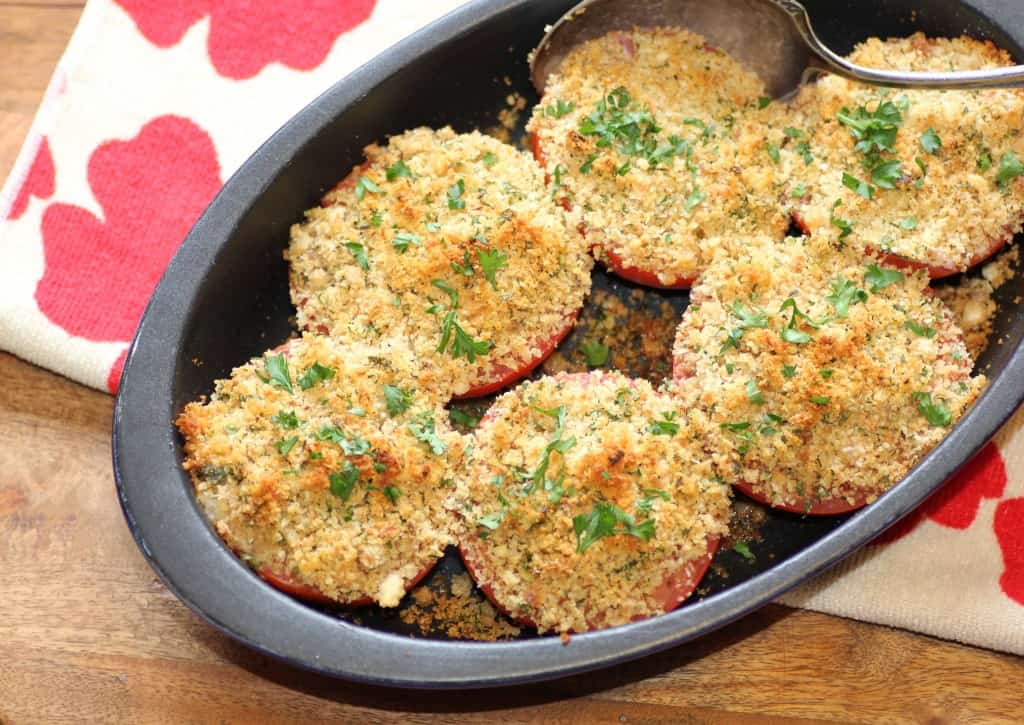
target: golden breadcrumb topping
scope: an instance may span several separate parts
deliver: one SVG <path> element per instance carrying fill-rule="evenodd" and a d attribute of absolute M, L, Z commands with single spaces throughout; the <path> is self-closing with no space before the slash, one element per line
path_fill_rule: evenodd
<path fill-rule="evenodd" d="M 909 274 L 867 261 L 851 251 L 841 252 L 821 236 L 775 242 L 766 238 L 746 240 L 743 245 L 721 243 L 720 254 L 694 289 L 676 337 L 674 374 L 682 401 L 705 410 L 710 419 L 708 448 L 729 483 L 748 483 L 776 505 L 809 505 L 822 501 L 869 502 L 898 482 L 945 434 L 971 404 L 985 383 L 984 377 L 971 377 L 972 360 L 949 311 L 929 290 L 924 272 Z"/>
<path fill-rule="evenodd" d="M 724 534 L 729 514 L 728 487 L 714 480 L 711 462 L 699 447 L 700 433 L 691 429 L 686 413 L 673 398 L 655 392 L 648 382 L 609 372 L 562 374 L 522 384 L 499 398 L 476 431 L 472 455 L 459 477 L 464 501 L 455 510 L 468 527 L 460 546 L 478 584 L 514 617 L 533 621 L 541 631 L 578 631 L 621 624 L 668 610 L 680 603 L 679 592 L 667 596 L 665 582 L 685 580 L 696 560 L 708 553 L 709 540 Z"/>
<path fill-rule="evenodd" d="M 556 194 L 567 201 L 598 256 L 616 255 L 624 266 L 656 273 L 662 285 L 693 279 L 703 266 L 702 238 L 713 234 L 762 232 L 783 235 L 787 222 L 780 196 L 785 190 L 777 146 L 769 144 L 767 131 L 750 118 L 759 116 L 759 99 L 765 93 L 761 81 L 728 55 L 708 45 L 701 36 L 681 29 L 662 28 L 615 32 L 581 44 L 570 52 L 557 73 L 548 78 L 545 95 L 534 111 L 529 125 Z"/>
<path fill-rule="evenodd" d="M 981 277 L 965 276 L 954 284 L 944 284 L 934 288 L 937 294 L 949 308 L 963 333 L 966 345 L 975 361 L 987 346 L 992 332 L 992 325 L 998 309 L 994 296 L 995 291 L 1014 275 L 1019 257 L 1019 248 L 1014 246 L 998 256 L 981 268 Z"/>
<path fill-rule="evenodd" d="M 209 402 L 190 402 L 176 422 L 185 440 L 185 468 L 192 476 L 198 501 L 228 545 L 255 567 L 309 586 L 344 604 L 369 598 L 385 607 L 397 605 L 409 582 L 435 562 L 454 538 L 453 523 L 443 505 L 452 490 L 451 472 L 459 463 L 464 443 L 450 428 L 430 380 L 417 374 L 407 347 L 393 340 L 372 348 L 356 342 L 342 347 L 325 338 L 310 335 L 291 341 L 282 352 L 271 352 L 235 369 L 229 379 L 218 381 Z"/>
<path fill-rule="evenodd" d="M 291 289 L 301 327 L 326 332 L 338 338 L 372 343 L 395 333 L 404 336 L 425 366 L 438 372 L 449 393 L 461 394 L 496 379 L 498 367 L 517 369 L 540 355 L 540 346 L 568 327 L 590 288 L 591 261 L 578 235 L 568 231 L 563 212 L 551 199 L 541 171 L 528 155 L 479 133 L 457 134 L 448 128 L 435 131 L 421 127 L 391 138 L 387 146 L 367 146 L 367 161 L 325 198 L 326 206 L 307 211 L 305 223 L 294 225 L 287 257 L 291 263 Z"/>
<path fill-rule="evenodd" d="M 1024 207 L 1024 142 L 1020 135 L 1024 113 L 1024 89 L 1001 89 L 970 91 L 887 90 L 828 75 L 803 89 L 793 109 L 815 125 L 809 144 L 815 159 L 806 174 L 794 178 L 807 190 L 795 203 L 795 214 L 803 227 L 862 249 L 880 250 L 932 267 L 936 276 L 966 269 L 1021 229 Z M 918 70 L 967 70 L 1012 65 L 1010 56 L 986 40 L 929 38 L 919 33 L 908 38 L 864 41 L 850 56 L 851 60 L 876 68 Z"/>

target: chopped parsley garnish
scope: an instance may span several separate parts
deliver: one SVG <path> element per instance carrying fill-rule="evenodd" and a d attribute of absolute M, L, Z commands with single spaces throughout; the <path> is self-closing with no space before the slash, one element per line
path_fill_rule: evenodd
<path fill-rule="evenodd" d="M 774 144 L 766 142 L 764 146 L 767 153 L 770 159 L 776 164 L 780 163 L 780 152 L 778 147 Z"/>
<path fill-rule="evenodd" d="M 806 141 L 801 141 L 796 144 L 796 150 L 806 165 L 809 165 L 813 162 L 814 158 L 810 150 L 810 144 Z"/>
<path fill-rule="evenodd" d="M 880 188 L 887 189 L 894 189 L 896 184 L 903 177 L 903 172 L 902 163 L 898 160 L 890 160 L 879 163 L 871 169 L 871 181 Z"/>
<path fill-rule="evenodd" d="M 750 563 L 755 563 L 756 558 L 745 542 L 737 542 L 733 544 L 732 550 L 737 552 Z"/>
<path fill-rule="evenodd" d="M 462 262 L 451 262 L 451 267 L 453 271 L 464 276 L 472 276 L 474 269 L 468 251 L 464 251 Z"/>
<path fill-rule="evenodd" d="M 749 422 L 724 422 L 719 425 L 722 429 L 735 432 L 749 429 L 751 425 Z"/>
<path fill-rule="evenodd" d="M 838 239 L 842 240 L 852 232 L 853 224 L 847 220 L 839 217 L 835 214 L 835 210 L 842 204 L 841 200 L 837 199 L 833 204 L 833 210 L 830 214 L 830 224 L 840 230 L 840 233 Z"/>
<path fill-rule="evenodd" d="M 466 204 L 464 199 L 462 198 L 465 191 L 465 184 L 464 179 L 460 179 L 447 190 L 447 200 L 448 208 L 452 210 L 460 210 L 465 209 Z"/>
<path fill-rule="evenodd" d="M 384 495 L 393 503 L 402 495 L 401 491 L 398 487 L 391 485 L 382 488 L 381 490 Z"/>
<path fill-rule="evenodd" d="M 748 400 L 752 403 L 760 406 L 766 402 L 756 380 L 751 378 L 745 385 L 745 392 Z"/>
<path fill-rule="evenodd" d="M 805 344 L 811 341 L 811 336 L 806 332 L 795 328 L 787 326 L 780 331 L 780 336 L 784 341 L 796 344 Z"/>
<path fill-rule="evenodd" d="M 819 370 L 819 375 L 824 379 L 829 379 L 833 376 L 835 371 L 831 369 L 823 369 L 825 368 Z"/>
<path fill-rule="evenodd" d="M 798 139 L 804 135 L 802 130 L 790 126 L 786 126 L 783 130 L 784 135 L 788 137 L 794 139 Z"/>
<path fill-rule="evenodd" d="M 870 264 L 866 266 L 865 282 L 870 285 L 870 293 L 876 293 L 886 287 L 901 281 L 905 276 L 897 270 L 888 268 L 881 267 L 876 264 Z"/>
<path fill-rule="evenodd" d="M 356 483 L 358 482 L 360 473 L 359 470 L 351 461 L 346 460 L 341 463 L 342 467 L 340 472 L 331 472 L 329 475 L 329 484 L 331 493 L 343 500 L 347 500 L 351 494 Z"/>
<path fill-rule="evenodd" d="M 383 389 L 386 408 L 390 416 L 394 417 L 403 413 L 408 410 L 413 401 L 414 391 L 410 389 L 392 385 L 384 384 Z"/>
<path fill-rule="evenodd" d="M 357 264 L 365 271 L 369 271 L 369 262 L 366 251 L 363 245 L 359 243 L 350 242 L 345 244 L 346 249 L 353 255 Z"/>
<path fill-rule="evenodd" d="M 597 502 L 591 512 L 574 516 L 573 527 L 577 543 L 577 552 L 583 553 L 599 540 L 607 536 L 620 535 L 629 535 L 647 541 L 653 537 L 655 530 L 654 520 L 648 519 L 637 524 L 633 516 L 625 512 L 612 503 Z"/>
<path fill-rule="evenodd" d="M 383 222 L 383 218 L 380 213 L 375 212 L 371 215 L 370 222 L 371 226 L 376 227 L 380 227 Z"/>
<path fill-rule="evenodd" d="M 432 285 L 443 291 L 449 296 L 451 303 L 451 308 L 444 316 L 441 327 L 441 339 L 435 351 L 443 352 L 447 349 L 451 356 L 457 358 L 465 356 L 470 363 L 475 362 L 477 356 L 487 354 L 494 345 L 489 341 L 475 341 L 457 322 L 457 312 L 459 305 L 458 290 L 442 280 L 434 279 Z"/>
<path fill-rule="evenodd" d="M 422 243 L 421 236 L 410 232 L 397 232 L 392 239 L 392 247 L 400 253 L 405 253 L 410 244 L 418 246 Z"/>
<path fill-rule="evenodd" d="M 757 104 L 759 109 L 763 109 L 767 107 L 772 101 L 771 97 L 764 96 L 758 98 Z"/>
<path fill-rule="evenodd" d="M 875 188 L 864 181 L 853 176 L 845 172 L 842 175 L 842 184 L 867 200 L 873 199 Z"/>
<path fill-rule="evenodd" d="M 791 193 L 791 198 L 797 198 L 797 199 L 805 197 L 807 194 L 807 190 L 805 184 L 802 182 L 798 182 L 794 187 Z"/>
<path fill-rule="evenodd" d="M 796 328 L 796 323 L 798 319 L 803 321 L 813 328 L 818 329 L 831 320 L 827 317 L 820 320 L 815 320 L 800 310 L 794 298 L 787 298 L 780 307 L 779 314 L 783 313 L 788 309 L 792 310 L 790 320 L 780 333 L 781 338 L 789 343 L 804 344 L 811 341 L 811 336 L 806 332 Z"/>
<path fill-rule="evenodd" d="M 927 392 L 916 392 L 911 396 L 918 406 L 918 410 L 932 426 L 941 427 L 948 427 L 952 421 L 952 413 L 948 407 L 941 401 L 933 401 L 931 394 Z"/>
<path fill-rule="evenodd" d="M 977 168 L 981 171 L 986 171 L 991 168 L 993 163 L 991 153 L 986 150 L 982 150 L 979 155 L 976 161 Z"/>
<path fill-rule="evenodd" d="M 298 418 L 294 411 L 289 411 L 279 410 L 270 420 L 283 429 L 290 430 L 298 428 L 301 422 Z"/>
<path fill-rule="evenodd" d="M 336 375 L 336 369 L 322 365 L 318 362 L 316 362 L 300 376 L 297 381 L 301 389 L 307 390 L 318 384 L 331 379 Z"/>
<path fill-rule="evenodd" d="M 941 139 L 933 128 L 928 128 L 919 138 L 919 142 L 922 149 L 927 153 L 935 155 L 942 145 Z"/>
<path fill-rule="evenodd" d="M 372 448 L 369 442 L 358 436 L 349 437 L 336 426 L 323 426 L 315 435 L 317 440 L 332 442 L 340 447 L 345 455 L 364 455 L 370 452 Z"/>
<path fill-rule="evenodd" d="M 689 142 L 672 135 L 665 144 L 659 144 L 657 136 L 661 129 L 648 109 L 634 102 L 626 89 L 620 86 L 616 88 L 596 104 L 594 111 L 582 119 L 578 127 L 579 133 L 586 136 L 597 136 L 597 148 L 614 148 L 627 157 L 644 157 L 652 169 L 676 156 L 687 155 L 690 151 Z M 623 175 L 630 170 L 632 164 L 628 160 L 616 169 L 617 175 Z M 581 173 L 587 173 L 592 159 L 588 159 L 581 168 Z"/>
<path fill-rule="evenodd" d="M 402 177 L 413 178 L 413 173 L 401 159 L 386 168 L 386 180 L 390 182 Z"/>
<path fill-rule="evenodd" d="M 914 230 L 917 226 L 917 220 L 915 216 L 909 216 L 902 219 L 898 222 L 898 226 L 902 229 L 907 231 Z"/>
<path fill-rule="evenodd" d="M 904 325 L 905 328 L 911 331 L 916 335 L 921 337 L 930 338 L 934 337 L 936 334 L 936 330 L 930 326 L 923 325 L 911 320 L 907 320 Z"/>
<path fill-rule="evenodd" d="M 481 420 L 480 417 L 471 414 L 457 407 L 452 407 L 449 411 L 449 417 L 455 424 L 469 430 L 475 429 Z"/>
<path fill-rule="evenodd" d="M 264 362 L 266 377 L 257 373 L 259 378 L 273 387 L 278 387 L 287 391 L 293 394 L 293 389 L 286 356 L 283 354 L 273 355 L 265 358 Z"/>
<path fill-rule="evenodd" d="M 850 305 L 867 301 L 867 293 L 845 278 L 839 276 L 831 281 L 831 294 L 826 296 L 825 300 L 832 304 L 835 318 L 842 319 L 847 317 Z"/>
<path fill-rule="evenodd" d="M 596 341 L 589 341 L 579 345 L 578 349 L 584 354 L 588 368 L 598 368 L 606 364 L 609 358 L 610 350 L 608 346 Z"/>
<path fill-rule="evenodd" d="M 566 439 L 562 438 L 567 415 L 567 409 L 565 404 L 552 409 L 534 408 L 537 412 L 556 419 L 556 427 L 551 441 L 546 445 L 540 461 L 532 473 L 526 474 L 531 483 L 526 492 L 531 492 L 543 482 L 545 489 L 551 491 L 552 487 L 547 480 L 547 472 L 550 465 L 550 457 L 553 452 L 564 454 L 576 445 L 576 437 Z M 561 487 L 561 481 L 564 477 L 564 462 L 562 469 L 556 477 L 557 486 Z"/>
<path fill-rule="evenodd" d="M 293 436 L 288 438 L 277 441 L 274 445 L 282 456 L 286 456 L 299 440 L 298 436 Z"/>
<path fill-rule="evenodd" d="M 678 415 L 676 411 L 662 412 L 662 418 L 657 420 L 650 420 L 646 431 L 655 435 L 660 435 L 673 436 L 677 434 L 680 426 L 675 420 Z"/>
<path fill-rule="evenodd" d="M 597 153 L 591 153 L 584 162 L 580 165 L 579 170 L 582 174 L 589 174 L 592 167 L 594 161 L 597 159 L 598 155 Z"/>
<path fill-rule="evenodd" d="M 432 453 L 436 455 L 444 454 L 447 450 L 447 445 L 437 434 L 435 430 L 435 423 L 432 411 L 428 410 L 416 415 L 406 426 L 416 439 L 428 445 Z"/>
<path fill-rule="evenodd" d="M 768 317 L 765 312 L 757 310 L 747 310 L 741 301 L 736 301 L 729 309 L 730 313 L 739 320 L 739 324 L 728 332 L 726 338 L 720 349 L 719 354 L 732 347 L 738 348 L 740 339 L 748 328 L 768 328 Z"/>
<path fill-rule="evenodd" d="M 477 524 L 492 531 L 497 529 L 500 525 L 504 517 L 504 510 L 500 511 L 502 512 L 486 515 L 477 520 Z"/>
<path fill-rule="evenodd" d="M 493 289 L 497 291 L 496 273 L 508 264 L 508 255 L 497 250 L 485 250 L 477 249 L 477 255 L 481 270 Z"/>
<path fill-rule="evenodd" d="M 898 128 L 902 122 L 902 115 L 896 105 L 889 101 L 881 101 L 873 111 L 864 106 L 858 107 L 852 111 L 844 106 L 837 114 L 837 119 L 847 127 L 857 142 L 854 147 L 855 151 L 865 155 L 868 167 L 876 164 L 881 151 L 893 151 Z"/>
<path fill-rule="evenodd" d="M 554 104 L 549 104 L 544 110 L 546 116 L 553 118 L 560 118 L 571 112 L 574 108 L 574 104 L 570 102 L 566 102 L 558 98 Z"/>
<path fill-rule="evenodd" d="M 377 184 L 367 177 L 361 175 L 356 182 L 355 187 L 355 196 L 357 200 L 362 200 L 367 192 L 377 193 L 381 193 L 382 189 Z"/>
<path fill-rule="evenodd" d="M 1010 181 L 1015 178 L 1024 175 L 1024 165 L 1012 150 L 1008 150 L 1001 156 L 996 178 L 997 184 L 1000 188 L 1005 189 Z"/>
<path fill-rule="evenodd" d="M 826 405 L 830 402 L 830 398 L 826 396 L 812 396 L 808 399 L 817 405 Z"/>
<path fill-rule="evenodd" d="M 694 188 L 687 197 L 684 203 L 684 207 L 687 212 L 691 212 L 706 199 L 706 194 L 700 188 Z"/>
<path fill-rule="evenodd" d="M 784 377 L 788 379 L 794 377 L 796 373 L 796 367 L 793 365 L 787 364 L 783 366 L 782 373 Z"/>
<path fill-rule="evenodd" d="M 497 156 L 491 152 L 486 152 L 481 158 L 482 162 L 489 167 L 494 165 L 498 160 Z"/>

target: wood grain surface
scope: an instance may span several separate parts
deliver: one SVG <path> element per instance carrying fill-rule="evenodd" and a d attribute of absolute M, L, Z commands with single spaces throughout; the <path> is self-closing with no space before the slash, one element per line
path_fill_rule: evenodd
<path fill-rule="evenodd" d="M 117 722 L 230 723 L 320 721 L 373 723 L 552 722 L 599 723 L 1024 722 L 1024 663 L 1022 659 L 829 616 L 772 606 L 695 643 L 616 668 L 538 685 L 463 693 L 402 691 L 340 682 L 288 667 L 245 648 L 213 630 L 174 598 L 148 568 L 127 530 L 117 503 L 111 470 L 109 440 L 112 398 L 0 353 L 0 642 L 0 723 Z M 53 68 L 81 11 L 79 4 L 0 2 L 0 175 L 7 175 Z"/>

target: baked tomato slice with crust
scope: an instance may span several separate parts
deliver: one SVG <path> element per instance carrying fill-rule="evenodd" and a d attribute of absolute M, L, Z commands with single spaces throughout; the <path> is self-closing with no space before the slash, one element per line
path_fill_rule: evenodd
<path fill-rule="evenodd" d="M 305 584 L 291 575 L 280 573 L 267 566 L 261 566 L 256 573 L 265 581 L 276 589 L 305 602 L 316 604 L 331 604 L 349 607 L 367 606 L 372 604 L 373 600 L 369 597 L 362 597 L 358 599 L 347 601 L 338 601 L 326 595 L 315 587 Z M 432 562 L 414 577 L 405 583 L 405 592 L 409 591 L 427 576 L 434 568 L 437 562 Z"/>
<path fill-rule="evenodd" d="M 852 505 L 844 498 L 834 498 L 817 501 L 812 501 L 808 499 L 798 500 L 791 504 L 776 504 L 772 502 L 750 484 L 745 482 L 737 482 L 732 484 L 734 488 L 750 498 L 771 508 L 799 514 L 816 515 L 835 515 L 847 513 L 863 508 L 867 503 L 866 499 L 858 498 Z"/>
<path fill-rule="evenodd" d="M 654 592 L 653 596 L 663 607 L 663 611 L 667 613 L 677 608 L 693 593 L 705 574 L 718 548 L 719 540 L 718 536 L 708 536 L 706 554 L 685 564 L 683 568 L 671 574 Z M 458 548 L 462 560 L 468 572 L 481 591 L 493 606 L 519 625 L 536 629 L 536 623 L 528 617 L 513 615 L 496 597 L 491 586 L 486 584 L 480 584 L 481 579 L 478 573 L 483 569 L 463 543 Z M 633 621 L 641 621 L 645 617 L 636 617 Z"/>

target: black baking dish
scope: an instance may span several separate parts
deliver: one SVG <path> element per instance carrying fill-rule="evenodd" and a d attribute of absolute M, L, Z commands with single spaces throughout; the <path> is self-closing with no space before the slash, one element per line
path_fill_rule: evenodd
<path fill-rule="evenodd" d="M 479 0 L 463 7 L 393 47 L 328 90 L 284 126 L 239 169 L 201 217 L 170 264 L 145 313 L 128 356 L 114 415 L 113 448 L 118 491 L 128 524 L 146 558 L 171 590 L 209 623 L 247 645 L 303 667 L 356 680 L 415 687 L 469 687 L 532 681 L 608 665 L 686 642 L 736 619 L 841 560 L 903 516 L 943 483 L 993 435 L 1024 398 L 1024 354 L 1017 348 L 1024 331 L 1024 317 L 1011 300 L 1024 293 L 1019 275 L 999 290 L 1000 311 L 993 338 L 999 338 L 978 364 L 992 379 L 981 399 L 941 445 L 880 501 L 852 516 L 816 519 L 774 513 L 764 526 L 765 553 L 752 565 L 734 552 L 722 551 L 699 596 L 671 614 L 608 630 L 574 636 L 566 646 L 558 637 L 526 637 L 517 641 L 479 643 L 407 636 L 398 618 L 370 610 L 359 622 L 305 605 L 265 585 L 223 545 L 195 505 L 173 420 L 187 402 L 209 392 L 213 381 L 292 334 L 286 265 L 282 257 L 290 226 L 360 159 L 365 144 L 419 125 L 453 125 L 458 131 L 490 127 L 508 95 L 517 91 L 533 104 L 525 59 L 544 29 L 575 1 Z M 919 29 L 934 35 L 968 35 L 991 39 L 1020 58 L 1024 40 L 1024 6 L 1014 0 L 916 3 L 893 0 L 808 2 L 810 13 L 825 40 L 842 53 L 867 35 L 904 35 Z M 595 285 L 621 295 L 628 287 L 595 271 Z M 451 553 L 434 576 L 450 576 L 460 565 Z M 679 311 L 686 305 L 685 293 L 666 296 Z"/>

